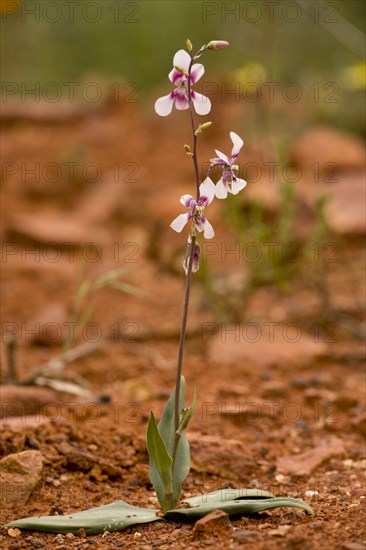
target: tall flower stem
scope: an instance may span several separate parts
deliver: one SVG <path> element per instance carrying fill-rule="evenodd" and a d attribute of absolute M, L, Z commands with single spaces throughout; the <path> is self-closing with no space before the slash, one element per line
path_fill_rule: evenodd
<path fill-rule="evenodd" d="M 185 294 L 184 301 L 182 322 L 181 326 L 177 365 L 175 396 L 175 411 L 174 416 L 176 433 L 179 427 L 180 411 L 180 393 L 183 357 L 189 305 L 193 261 L 196 239 L 196 235 L 191 233 L 191 238 L 187 245 L 187 251 L 186 255 L 188 262 L 186 276 Z M 200 183 L 198 162 L 197 153 L 197 139 L 194 116 L 194 109 L 191 94 L 191 72 L 193 61 L 193 57 L 188 68 L 187 90 L 187 94 L 193 138 L 193 147 L 192 158 L 194 166 L 196 185 L 197 202 L 199 198 L 199 189 Z M 175 433 L 173 453 L 173 472 L 180 435 Z"/>

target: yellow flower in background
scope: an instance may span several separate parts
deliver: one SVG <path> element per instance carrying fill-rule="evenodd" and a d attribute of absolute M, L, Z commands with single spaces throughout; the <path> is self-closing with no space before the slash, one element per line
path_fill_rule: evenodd
<path fill-rule="evenodd" d="M 342 79 L 346 88 L 350 90 L 361 90 L 365 89 L 366 85 L 366 61 L 360 61 L 356 63 L 345 68 L 342 72 Z"/>
<path fill-rule="evenodd" d="M 251 82 L 255 82 L 259 85 L 263 84 L 266 80 L 267 76 L 265 67 L 261 64 L 252 62 L 242 66 L 236 70 L 235 75 L 235 80 L 244 85 Z"/>

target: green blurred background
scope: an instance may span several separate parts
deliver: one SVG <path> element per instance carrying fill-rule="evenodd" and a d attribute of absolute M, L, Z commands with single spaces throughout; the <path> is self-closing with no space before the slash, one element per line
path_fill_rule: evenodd
<path fill-rule="evenodd" d="M 184 46 L 188 36 L 196 47 L 211 39 L 225 39 L 231 43 L 231 48 L 222 55 L 206 55 L 204 61 L 207 72 L 212 75 L 230 68 L 230 72 L 239 75 L 242 82 L 249 81 L 296 82 L 304 89 L 309 89 L 315 82 L 319 83 L 320 98 L 312 114 L 315 121 L 332 119 L 332 124 L 363 133 L 364 47 L 365 3 L 360 0 L 338 0 L 334 2 L 302 0 L 246 0 L 239 2 L 226 1 L 164 0 L 2 0 L 1 45 L 3 84 L 9 82 L 25 82 L 29 87 L 33 83 L 63 82 L 78 81 L 88 76 L 110 79 L 121 77 L 137 84 L 140 99 L 164 83 L 171 67 L 172 53 Z M 336 84 L 335 102 L 322 101 L 333 89 L 323 87 L 331 82 Z M 316 93 L 310 89 L 308 95 Z"/>

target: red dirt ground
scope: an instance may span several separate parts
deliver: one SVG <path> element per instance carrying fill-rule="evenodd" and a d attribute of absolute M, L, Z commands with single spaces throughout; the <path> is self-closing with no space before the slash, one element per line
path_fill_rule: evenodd
<path fill-rule="evenodd" d="M 85 251 L 98 252 L 97 262 L 86 257 L 86 275 L 94 277 L 118 266 L 128 269 L 124 279 L 147 293 L 139 298 L 105 287 L 95 297 L 95 308 L 90 319 L 100 327 L 99 350 L 67 365 L 62 379 L 87 380 L 94 399 L 55 391 L 51 405 L 40 408 L 36 388 L 26 410 L 37 414 L 24 419 L 25 405 L 19 406 L 20 395 L 6 393 L 7 365 L 2 361 L 3 407 L 7 406 L 0 443 L 0 456 L 37 448 L 45 458 L 41 482 L 24 505 L 2 506 L 0 523 L 34 515 L 65 514 L 122 499 L 134 505 L 155 507 L 156 501 L 148 475 L 145 433 L 150 409 L 159 417 L 173 385 L 184 281 L 179 269 L 183 248 L 181 236 L 173 234 L 167 225 L 180 212 L 179 195 L 193 191 L 191 164 L 182 151 L 182 144 L 188 141 L 189 123 L 178 116 L 169 122 L 153 117 L 146 106 L 139 111 L 124 103 L 71 120 L 10 119 L 3 129 L 4 160 L 18 169 L 3 180 L 3 297 L 2 304 L 3 350 L 5 355 L 5 332 L 16 332 L 15 359 L 19 380 L 61 352 L 59 341 L 53 346 L 43 333 L 36 344 L 27 333 L 38 322 L 62 322 L 67 321 Z M 276 494 L 302 498 L 314 507 L 315 518 L 301 510 L 285 508 L 231 521 L 234 530 L 228 536 L 209 534 L 204 540 L 193 537 L 193 523 L 157 523 L 135 526 L 118 533 L 87 537 L 24 532 L 12 538 L 6 529 L 0 532 L 0 546 L 9 549 L 51 548 L 55 549 L 120 548 L 158 549 L 181 548 L 315 549 L 359 550 L 365 547 L 365 420 L 363 347 L 360 333 L 363 314 L 362 244 L 358 237 L 332 234 L 331 241 L 337 244 L 337 263 L 330 263 L 324 276 L 315 262 L 282 292 L 271 286 L 254 290 L 242 314 L 243 322 L 294 324 L 302 327 L 302 337 L 293 345 L 276 332 L 273 351 L 267 341 L 253 349 L 250 343 L 222 337 L 228 327 L 210 310 L 206 289 L 194 281 L 184 367 L 190 403 L 195 382 L 198 390 L 198 407 L 187 434 L 192 443 L 192 469 L 183 486 L 186 496 L 232 487 L 269 489 Z M 44 172 L 39 178 L 21 173 L 23 167 L 55 163 L 64 169 L 66 162 L 97 163 L 103 176 L 93 185 L 82 176 L 70 183 L 64 172 L 55 184 Z M 235 118 L 235 106 L 202 143 L 201 159 L 209 159 L 215 146 L 225 151 L 228 147 L 228 133 Z M 217 255 L 212 259 L 213 271 L 229 285 L 232 277 L 249 269 L 242 258 L 236 263 L 231 256 L 225 265 Z M 222 204 L 211 208 L 218 241 L 232 237 L 221 216 Z M 310 233 L 314 215 L 300 201 L 299 234 Z M 325 313 L 317 285 L 308 282 L 325 276 L 331 306 Z M 244 160 L 260 162 L 264 152 L 249 145 L 243 153 Z M 216 323 L 219 334 L 203 339 L 205 322 Z M 296 469 L 296 458 L 309 451 L 303 473 Z M 335 451 L 317 462 L 318 453 L 334 447 Z M 113 182 L 116 161 L 120 168 L 117 189 Z M 170 263 L 171 250 L 179 251 Z M 80 242 L 71 248 L 69 240 Z M 69 234 L 77 227 L 74 240 Z"/>

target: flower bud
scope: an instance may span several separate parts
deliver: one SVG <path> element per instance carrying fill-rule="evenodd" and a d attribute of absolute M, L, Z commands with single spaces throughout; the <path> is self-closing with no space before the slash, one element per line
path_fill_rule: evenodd
<path fill-rule="evenodd" d="M 185 144 L 184 147 L 185 152 L 189 155 L 191 156 L 194 154 L 191 151 L 191 149 L 189 145 Z"/>
<path fill-rule="evenodd" d="M 229 46 L 229 42 L 221 40 L 212 40 L 214 41 L 210 41 L 207 45 L 207 49 L 215 50 L 227 48 Z"/>
<path fill-rule="evenodd" d="M 178 66 L 174 66 L 175 69 L 180 73 L 184 75 L 187 75 L 187 71 L 184 69 Z"/>
<path fill-rule="evenodd" d="M 187 49 L 189 52 L 192 51 L 193 46 L 191 40 L 189 39 L 186 40 L 186 45 Z"/>
<path fill-rule="evenodd" d="M 197 135 L 208 129 L 212 124 L 212 122 L 208 122 L 201 124 L 201 122 L 195 132 L 195 135 Z"/>

